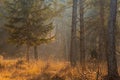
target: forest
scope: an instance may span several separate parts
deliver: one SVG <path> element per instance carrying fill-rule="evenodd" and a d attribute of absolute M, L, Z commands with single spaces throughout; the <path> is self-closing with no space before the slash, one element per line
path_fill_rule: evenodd
<path fill-rule="evenodd" d="M 120 25 L 119 20 L 120 22 L 120 0 L 0 0 L 0 80 L 120 80 Z"/>

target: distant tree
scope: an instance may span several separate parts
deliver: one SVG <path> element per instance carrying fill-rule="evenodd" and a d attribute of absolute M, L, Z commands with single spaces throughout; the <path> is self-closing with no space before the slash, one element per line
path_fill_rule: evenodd
<path fill-rule="evenodd" d="M 6 30 L 9 34 L 9 42 L 13 43 L 17 45 L 26 45 L 27 47 L 26 58 L 28 62 L 29 60 L 29 50 L 31 46 L 35 46 L 39 45 L 43 43 L 46 43 L 48 37 L 47 36 L 52 29 L 53 29 L 52 22 L 48 21 L 48 19 L 51 19 L 50 15 L 47 13 L 52 13 L 52 9 L 51 11 L 48 6 L 44 5 L 43 6 L 43 1 L 33 0 L 25 1 L 27 0 L 15 0 L 11 1 L 7 1 L 6 4 L 8 14 L 7 15 L 6 20 L 7 18 L 7 24 L 6 22 L 5 27 Z"/>
<path fill-rule="evenodd" d="M 80 10 L 79 9 L 80 13 L 80 60 L 83 71 L 85 68 L 85 32 L 84 19 L 84 0 L 79 0 Z"/>
<path fill-rule="evenodd" d="M 106 57 L 104 57 L 106 53 L 106 47 L 107 49 L 106 42 L 107 39 L 105 38 L 107 38 L 105 26 L 105 8 L 104 10 L 105 6 L 105 1 L 103 0 L 99 0 L 100 8 L 99 13 L 100 17 L 99 15 L 100 19 L 99 18 L 100 21 L 100 25 L 101 23 L 99 30 L 99 56 L 98 54 L 99 59 L 97 60 L 101 61 L 106 60 L 104 58 Z"/>
<path fill-rule="evenodd" d="M 77 6 L 78 0 L 73 0 L 73 6 L 72 17 L 72 21 L 71 34 L 71 40 L 70 53 L 70 60 L 71 66 L 75 66 L 76 64 L 76 32 L 77 18 Z"/>

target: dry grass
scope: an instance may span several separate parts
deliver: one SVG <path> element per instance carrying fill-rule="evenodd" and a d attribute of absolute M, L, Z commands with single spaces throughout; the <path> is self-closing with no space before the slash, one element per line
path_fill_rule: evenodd
<path fill-rule="evenodd" d="M 87 68 L 86 72 L 83 73 L 85 74 L 81 74 L 81 70 L 80 70 L 79 66 L 75 67 L 76 68 L 72 68 L 68 65 L 70 64 L 66 62 L 60 62 L 49 60 L 49 62 L 41 61 L 36 61 L 38 62 L 32 61 L 34 62 L 27 63 L 23 60 L 1 60 L 0 65 L 0 80 L 83 80 L 83 77 L 86 80 L 96 80 L 97 78 L 97 74 L 99 79 L 97 80 L 101 80 L 100 78 L 102 77 L 102 73 L 99 72 L 98 74 L 97 69 L 95 70 L 91 70 Z"/>

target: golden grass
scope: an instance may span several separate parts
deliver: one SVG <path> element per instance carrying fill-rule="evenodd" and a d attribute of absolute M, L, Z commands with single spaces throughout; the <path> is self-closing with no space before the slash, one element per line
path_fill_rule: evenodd
<path fill-rule="evenodd" d="M 49 60 L 49 63 L 48 61 L 44 61 L 40 60 L 36 62 L 34 61 L 32 61 L 28 63 L 23 60 L 2 60 L 0 63 L 0 80 L 82 80 L 80 79 L 85 78 L 87 80 L 96 80 L 97 70 L 94 71 L 94 70 L 87 69 L 85 73 L 83 74 L 81 73 L 80 66 L 78 66 L 74 68 L 70 67 L 69 64 L 70 63 L 65 62 L 61 62 Z M 101 78 L 103 73 L 99 73 L 99 79 Z"/>

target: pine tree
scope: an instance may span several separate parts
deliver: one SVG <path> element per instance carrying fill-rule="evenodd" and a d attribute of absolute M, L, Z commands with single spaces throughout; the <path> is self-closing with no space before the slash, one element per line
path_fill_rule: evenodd
<path fill-rule="evenodd" d="M 48 15 L 48 13 L 52 13 L 52 10 L 49 9 L 49 6 L 46 5 L 45 6 L 43 1 L 33 0 L 15 0 L 11 1 L 7 1 L 6 4 L 8 14 L 6 18 L 8 22 L 5 25 L 6 30 L 9 34 L 9 42 L 13 43 L 17 45 L 25 45 L 27 46 L 27 50 L 26 57 L 27 61 L 29 61 L 29 50 L 30 46 L 36 46 L 41 44 L 44 43 L 48 42 L 51 38 L 47 38 L 49 37 L 47 36 L 52 29 L 53 29 L 52 23 L 53 22 L 47 21 L 51 19 L 50 15 Z"/>

